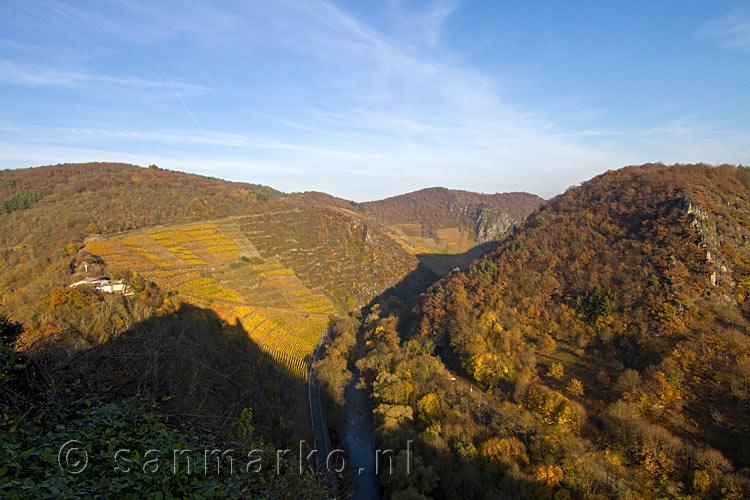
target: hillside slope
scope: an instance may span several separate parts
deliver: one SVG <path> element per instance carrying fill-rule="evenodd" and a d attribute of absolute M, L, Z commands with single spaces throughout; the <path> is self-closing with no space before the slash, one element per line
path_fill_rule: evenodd
<path fill-rule="evenodd" d="M 67 164 L 36 168 L 0 171 L 0 201 L 9 206 L 0 223 L 0 255 L 5 265 L 0 281 L 7 301 L 20 294 L 22 298 L 11 307 L 17 317 L 40 290 L 29 291 L 30 298 L 23 291 L 33 285 L 41 271 L 54 283 L 67 283 L 74 255 L 88 236 L 99 235 L 106 238 L 151 227 L 202 221 L 209 222 L 243 217 L 233 221 L 263 258 L 281 258 L 309 286 L 320 289 L 338 304 L 363 304 L 383 289 L 394 284 L 418 263 L 382 234 L 377 221 L 363 221 L 354 214 L 341 209 L 349 203 L 320 193 L 287 195 L 263 186 L 232 182 L 155 168 L 146 169 L 126 164 Z M 351 289 L 352 282 L 357 282 L 353 290 L 344 290 L 337 281 L 344 282 Z M 376 256 L 380 259 L 361 260 Z"/>
<path fill-rule="evenodd" d="M 67 164 L 36 168 L 0 171 L 0 191 L 4 200 L 26 196 L 35 199 L 32 203 L 4 214 L 0 222 L 0 258 L 4 266 L 0 275 L 1 305 L 19 320 L 28 321 L 34 308 L 49 286 L 70 283 L 71 264 L 85 237 L 91 234 L 107 234 L 166 223 L 236 215 L 259 210 L 280 193 L 271 189 L 254 185 L 229 182 L 154 168 L 146 169 L 124 164 Z"/>
<path fill-rule="evenodd" d="M 740 498 L 748 493 L 750 429 L 750 309 L 747 301 L 750 284 L 750 170 L 741 167 L 692 165 L 644 165 L 606 173 L 549 201 L 532 214 L 515 234 L 462 273 L 454 273 L 434 285 L 402 321 L 411 321 L 409 342 L 399 346 L 392 341 L 393 319 L 368 320 L 371 349 L 360 365 L 371 380 L 377 415 L 388 404 L 407 405 L 415 420 L 403 419 L 399 433 L 415 436 L 424 444 L 423 458 L 442 480 L 428 491 L 440 498 L 457 496 L 455 459 L 464 465 L 463 475 L 491 475 L 464 485 L 476 498 L 493 498 L 492 487 L 508 493 L 522 489 L 524 498 L 559 495 L 656 498 L 692 493 L 693 498 Z M 417 364 L 429 362 L 422 353 L 435 348 L 449 366 L 466 375 L 498 404 L 491 414 L 466 407 L 449 383 L 411 378 Z M 393 387 L 410 388 L 407 398 L 391 399 Z M 394 434 L 382 427 L 380 436 L 387 444 Z M 447 445 L 454 460 L 447 460 L 441 452 Z"/>

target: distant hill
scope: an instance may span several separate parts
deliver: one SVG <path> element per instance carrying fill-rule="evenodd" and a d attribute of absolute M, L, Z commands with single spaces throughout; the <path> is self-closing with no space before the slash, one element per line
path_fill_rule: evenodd
<path fill-rule="evenodd" d="M 194 190 L 193 196 L 225 192 L 229 189 L 241 189 L 257 195 L 261 198 L 276 197 L 283 193 L 266 186 L 228 181 L 199 175 L 167 170 L 153 166 L 146 168 L 120 163 L 85 163 L 81 164 L 61 164 L 39 167 L 8 170 L 0 170 L 0 199 L 6 198 L 17 192 L 25 190 L 38 190 L 44 195 L 68 196 L 77 193 L 105 191 L 109 189 L 134 187 L 144 183 L 140 188 L 145 191 L 162 188 L 166 188 L 171 196 L 190 196 L 187 187 Z M 153 203 L 158 200 L 148 200 Z"/>
<path fill-rule="evenodd" d="M 526 193 L 509 193 L 483 194 L 437 187 L 417 191 L 376 201 L 357 204 L 361 211 L 387 224 L 407 238 L 428 238 L 433 240 L 427 244 L 448 250 L 459 247 L 464 250 L 474 245 L 500 239 L 513 227 L 520 223 L 544 201 L 541 197 Z"/>
<path fill-rule="evenodd" d="M 370 342 L 378 345 L 362 362 L 362 367 L 378 366 L 382 359 L 403 359 L 393 372 L 372 370 L 370 378 L 396 388 L 409 383 L 413 414 L 424 413 L 426 397 L 435 392 L 438 401 L 455 400 L 455 388 L 411 379 L 408 375 L 424 364 L 419 345 L 433 346 L 449 365 L 466 375 L 497 403 L 496 418 L 480 412 L 474 416 L 459 403 L 447 403 L 401 429 L 405 434 L 416 433 L 427 448 L 450 443 L 454 460 L 439 459 L 427 451 L 424 456 L 440 478 L 456 478 L 455 463 L 486 464 L 506 480 L 473 481 L 474 498 L 494 498 L 493 487 L 509 493 L 530 484 L 523 498 L 536 498 L 563 490 L 575 497 L 627 497 L 627 489 L 649 498 L 691 493 L 696 498 L 742 497 L 748 494 L 750 458 L 750 254 L 750 170 L 742 167 L 693 165 L 643 165 L 605 173 L 550 200 L 528 217 L 517 232 L 465 270 L 437 282 L 401 320 L 411 324 L 408 343 L 399 352 L 388 341 L 388 319 L 374 324 Z M 373 382 L 374 400 L 389 404 L 383 384 Z M 442 482 L 430 492 L 436 494 L 454 486 Z M 484 471 L 468 465 L 463 477 Z M 476 462 L 463 462 L 467 456 L 476 456 Z M 464 412 L 459 424 L 456 411 Z"/>
<path fill-rule="evenodd" d="M 516 222 L 521 221 L 544 201 L 540 196 L 522 192 L 486 194 L 436 187 L 420 190 L 375 201 L 359 203 L 367 212 L 375 214 L 387 222 L 432 221 L 424 225 L 426 231 L 435 226 L 444 227 L 466 220 L 465 217 L 470 216 L 483 207 L 491 207 L 504 212 Z"/>

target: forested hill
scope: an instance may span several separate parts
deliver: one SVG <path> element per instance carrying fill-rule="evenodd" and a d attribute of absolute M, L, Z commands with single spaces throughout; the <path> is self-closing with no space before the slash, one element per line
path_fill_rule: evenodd
<path fill-rule="evenodd" d="M 228 194 L 231 189 L 241 189 L 257 194 L 262 198 L 279 196 L 283 193 L 269 187 L 255 184 L 231 182 L 209 177 L 167 170 L 152 166 L 146 169 L 135 165 L 116 163 L 84 163 L 82 164 L 60 164 L 41 167 L 7 170 L 0 170 L 0 199 L 6 198 L 20 191 L 35 190 L 45 195 L 55 195 L 62 197 L 89 191 L 104 191 L 115 188 L 125 189 L 143 184 L 145 188 L 157 189 L 166 189 L 170 197 L 196 197 L 212 193 Z M 159 209 L 158 200 L 147 200 L 151 203 L 157 203 Z"/>
<path fill-rule="evenodd" d="M 256 231 L 259 245 L 276 254 L 305 280 L 312 270 L 310 259 L 297 262 L 293 256 L 309 249 L 313 260 L 323 267 L 334 255 L 327 255 L 320 243 L 329 243 L 344 251 L 339 264 L 351 270 L 351 277 L 361 283 L 361 287 L 352 291 L 351 280 L 346 284 L 310 279 L 308 285 L 321 288 L 333 301 L 335 293 L 341 295 L 339 303 L 363 303 L 383 289 L 394 284 L 416 267 L 417 261 L 380 233 L 374 222 L 368 228 L 359 220 L 339 211 L 330 197 L 290 196 L 265 186 L 227 181 L 152 167 L 144 169 L 131 164 L 70 164 L 24 169 L 0 171 L 0 199 L 4 213 L 0 225 L 0 256 L 4 264 L 0 281 L 4 291 L 3 302 L 17 319 L 28 320 L 33 311 L 29 311 L 50 284 L 67 284 L 70 280 L 70 265 L 85 239 L 93 235 L 107 236 L 159 225 L 221 220 L 231 217 L 258 216 L 247 220 L 258 224 L 259 228 L 247 226 L 247 231 Z M 376 248 L 382 265 L 375 267 L 373 262 L 362 262 L 360 254 L 373 254 Z"/>
<path fill-rule="evenodd" d="M 437 229 L 452 227 L 467 231 L 476 244 L 492 240 L 503 234 L 512 226 L 519 223 L 543 202 L 539 196 L 526 193 L 509 193 L 483 194 L 437 187 L 417 191 L 376 201 L 360 204 L 364 211 L 387 223 L 394 224 L 417 224 L 422 236 L 438 237 Z"/>
<path fill-rule="evenodd" d="M 523 459 L 558 467 L 560 477 L 536 479 L 540 485 L 582 493 L 584 485 L 570 458 L 569 449 L 579 445 L 605 454 L 612 469 L 634 481 L 648 497 L 692 493 L 698 498 L 740 497 L 750 463 L 750 241 L 750 169 L 730 166 L 681 165 L 667 166 L 659 164 L 625 168 L 605 173 L 552 199 L 529 217 L 517 233 L 472 265 L 466 273 L 456 273 L 432 286 L 415 307 L 411 338 L 423 343 L 428 341 L 453 353 L 461 370 L 499 401 L 511 401 L 538 419 L 542 427 L 533 432 L 545 440 L 565 429 L 573 433 L 566 448 L 547 448 L 544 455 Z M 482 432 L 462 432 L 454 437 L 441 435 L 444 440 L 458 439 L 480 449 Z M 536 469 L 519 460 L 521 476 Z M 613 494 L 603 482 L 596 488 Z"/>

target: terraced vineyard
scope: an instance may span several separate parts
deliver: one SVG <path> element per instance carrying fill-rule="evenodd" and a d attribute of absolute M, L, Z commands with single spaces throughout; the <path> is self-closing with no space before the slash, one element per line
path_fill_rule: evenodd
<path fill-rule="evenodd" d="M 331 300 L 321 290 L 308 286 L 276 257 L 264 257 L 239 228 L 247 218 L 234 218 L 210 223 L 181 225 L 143 230 L 109 238 L 87 239 L 86 247 L 90 252 L 101 257 L 108 266 L 137 272 L 165 288 L 177 291 L 183 300 L 215 310 L 220 317 L 229 322 L 241 324 L 252 340 L 291 372 L 303 379 L 306 375 L 306 363 L 327 324 L 328 316 L 336 310 Z"/>
<path fill-rule="evenodd" d="M 466 252 L 476 245 L 468 231 L 455 227 L 436 229 L 437 238 L 428 236 L 422 236 L 422 226 L 417 223 L 404 223 L 402 224 L 392 224 L 385 226 L 385 230 L 388 235 L 410 254 L 454 254 Z"/>
<path fill-rule="evenodd" d="M 294 271 L 308 288 L 321 290 L 342 310 L 348 310 L 366 303 L 376 295 L 391 286 L 417 267 L 417 259 L 400 248 L 394 248 L 393 240 L 384 233 L 379 224 L 370 224 L 357 215 L 341 208 L 329 207 L 308 207 L 303 210 L 292 210 L 236 218 L 237 223 L 245 236 L 265 259 L 277 259 L 284 266 Z M 300 297 L 312 306 L 316 303 L 314 298 Z"/>

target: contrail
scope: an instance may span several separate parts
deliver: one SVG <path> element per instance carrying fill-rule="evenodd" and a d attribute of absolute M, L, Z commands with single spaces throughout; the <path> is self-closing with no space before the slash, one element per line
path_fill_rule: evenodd
<path fill-rule="evenodd" d="M 179 100 L 197 128 L 202 134 L 207 141 L 211 145 L 215 152 L 222 160 L 224 159 L 223 155 L 219 152 L 214 143 L 209 140 L 205 131 L 201 126 L 187 105 L 170 80 L 160 64 L 158 62 L 157 64 L 162 74 L 173 92 Z"/>

